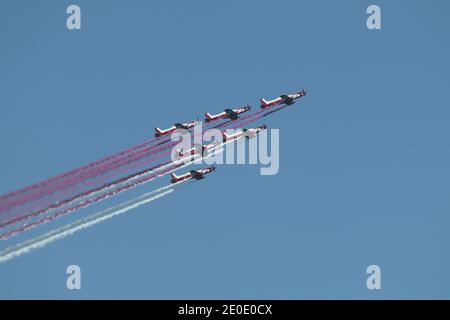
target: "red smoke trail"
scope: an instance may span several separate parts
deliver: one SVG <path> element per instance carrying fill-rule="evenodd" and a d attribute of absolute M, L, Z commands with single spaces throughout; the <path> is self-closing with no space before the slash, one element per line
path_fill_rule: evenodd
<path fill-rule="evenodd" d="M 171 154 L 171 150 L 167 152 L 161 153 L 150 158 L 137 163 L 130 164 L 129 166 L 124 168 L 120 168 L 112 172 L 108 175 L 101 176 L 91 181 L 84 181 L 80 187 L 76 185 L 66 191 L 61 191 L 61 194 L 57 194 L 53 197 L 50 198 L 45 202 L 47 207 L 56 201 L 56 200 L 69 194 L 70 192 L 75 190 L 84 186 L 89 187 L 93 187 L 98 185 L 103 184 L 110 179 L 116 177 L 121 174 L 146 165 L 154 162 Z M 150 169 L 155 169 L 162 165 L 167 164 L 165 162 L 154 166 Z"/>
<path fill-rule="evenodd" d="M 166 156 L 170 156 L 171 152 L 172 151 L 168 151 L 168 152 L 160 154 L 149 159 L 143 161 L 139 163 L 134 163 L 127 167 L 114 171 L 108 176 L 102 176 L 95 180 L 90 182 L 84 183 L 89 186 L 97 185 L 103 182 L 120 174 L 146 165 L 155 161 L 156 160 Z M 258 120 L 263 117 L 267 116 L 269 114 L 276 112 L 285 107 L 284 106 L 268 112 L 267 113 L 268 109 L 261 110 L 250 115 L 246 116 L 246 118 L 265 112 L 264 114 L 255 118 L 250 119 L 244 122 L 241 121 L 246 119 L 242 117 L 234 121 L 239 124 L 235 124 L 232 128 L 233 129 L 237 128 L 246 124 L 248 124 Z M 171 144 L 172 145 L 176 145 L 176 142 Z M 164 147 L 169 148 L 170 146 Z M 225 124 L 228 125 L 230 124 Z"/>
<path fill-rule="evenodd" d="M 286 107 L 285 105 L 274 110 L 269 111 L 266 109 L 261 109 L 268 112 L 264 114 L 258 116 L 249 120 L 234 126 L 230 127 L 231 129 L 235 129 L 250 123 L 252 123 L 268 115 L 276 112 L 281 110 L 282 109 Z M 260 113 L 259 111 L 258 113 Z"/>
<path fill-rule="evenodd" d="M 115 158 L 133 150 L 139 149 L 144 146 L 157 141 L 164 137 L 159 137 L 147 141 L 138 145 L 128 148 L 120 152 L 80 167 L 46 180 L 40 182 L 12 192 L 0 196 L 0 201 L 22 194 L 34 189 L 39 188 L 67 176 L 75 174 L 86 169 L 97 165 Z"/>
<path fill-rule="evenodd" d="M 89 190 L 59 202 L 53 204 L 47 208 L 32 212 L 24 216 L 18 217 L 5 221 L 0 224 L 0 228 L 26 220 L 40 215 L 52 209 L 56 209 L 60 207 L 82 198 L 89 195 L 100 191 L 134 178 L 151 171 L 155 170 L 160 167 L 171 163 L 171 161 L 166 161 L 166 162 L 159 164 L 155 166 L 133 174 L 119 179 L 115 181 L 105 184 L 97 188 Z M 170 171 L 171 170 L 179 165 L 175 165 L 170 167 Z M 162 174 L 159 171 L 158 174 Z"/>
<path fill-rule="evenodd" d="M 250 117 L 252 117 L 261 113 L 268 110 L 265 109 L 260 109 L 260 110 L 252 112 L 252 113 L 246 115 L 236 119 L 237 120 L 229 121 L 228 121 L 219 125 L 213 128 L 220 128 L 225 126 L 225 127 L 229 125 L 230 124 L 239 122 L 244 120 Z"/>
<path fill-rule="evenodd" d="M 63 188 L 67 188 L 78 184 L 82 181 L 92 178 L 133 162 L 164 150 L 170 147 L 170 145 L 154 149 L 148 147 L 143 149 L 137 153 L 119 160 L 94 169 L 85 171 L 73 177 L 69 177 L 58 182 L 44 189 L 40 189 L 30 193 L 18 199 L 14 199 L 8 203 L 0 206 L 0 210 L 5 211 L 13 207 L 22 205 L 28 202 L 51 194 Z"/>
<path fill-rule="evenodd" d="M 177 166 L 164 170 L 161 172 L 142 179 L 136 182 L 117 189 L 103 194 L 97 197 L 86 200 L 75 206 L 67 208 L 61 211 L 41 219 L 28 224 L 23 225 L 15 229 L 2 234 L 0 234 L 0 239 L 5 239 L 27 230 L 34 227 L 54 220 L 62 216 L 74 211 L 95 203 L 101 200 L 116 194 L 137 186 L 147 181 L 152 179 L 158 175 L 163 174 L 172 170 Z"/>
<path fill-rule="evenodd" d="M 160 145 L 170 141 L 170 138 L 164 137 L 160 137 L 148 141 L 136 146 L 127 149 L 121 152 L 97 161 L 44 181 L 2 196 L 0 196 L 0 211 L 6 211 L 13 207 L 22 205 L 27 202 L 55 192 L 67 181 L 65 180 L 61 183 L 55 185 L 55 182 L 65 179 L 70 179 L 75 176 L 74 182 L 69 182 L 68 185 L 71 186 L 83 180 L 94 177 L 116 168 L 118 167 L 116 166 L 111 167 L 110 161 L 114 159 L 113 164 L 118 163 L 125 166 L 136 159 L 134 157 L 132 161 L 121 162 L 137 153 L 144 154 L 144 157 L 168 148 L 172 145 L 165 146 L 161 148 L 157 148 L 155 152 L 147 152 Z M 36 193 L 14 200 L 14 196 L 28 193 L 28 192 L 36 189 L 40 188 Z M 85 172 L 87 169 L 94 168 L 103 163 L 103 165 L 93 170 Z M 149 144 L 149 146 L 141 150 L 137 150 Z M 123 155 L 125 156 L 118 159 L 115 159 Z M 13 197 L 13 200 L 7 200 Z M 47 186 L 51 188 L 43 188 Z"/>
<path fill-rule="evenodd" d="M 0 228 L 29 218 L 38 215 L 51 209 L 59 207 L 65 204 L 83 196 L 90 193 L 95 192 L 102 187 L 96 189 L 85 192 L 77 195 L 67 200 L 61 201 L 45 209 L 40 210 L 33 212 L 30 214 L 12 219 L 0 224 Z M 265 108 L 260 110 L 253 113 L 237 119 L 233 122 L 238 124 L 232 127 L 235 128 L 253 122 L 263 117 L 264 115 L 242 122 L 245 119 L 256 115 L 261 113 L 267 111 Z M 161 151 L 168 148 L 177 143 L 173 143 L 153 151 L 145 154 L 149 154 Z M 139 166 L 144 165 L 155 160 L 156 157 L 155 157 L 136 165 Z M 140 157 L 134 157 L 129 161 L 125 162 L 128 164 L 134 161 L 142 159 L 144 156 L 141 155 Z M 160 155 L 163 156 L 170 155 L 170 152 Z M 164 163 L 150 169 L 154 169 L 160 166 L 166 164 Z M 278 109 L 273 111 L 267 112 L 270 113 L 278 111 Z M 149 148 L 144 149 L 146 152 Z M 230 123 L 225 123 L 223 124 L 227 125 Z M 128 170 L 131 168 L 127 168 L 127 172 Z M 138 152 L 142 153 L 143 151 Z M 116 173 L 113 174 L 116 175 Z M 85 178 L 85 176 L 82 177 Z"/>
<path fill-rule="evenodd" d="M 69 172 L 53 178 L 46 180 L 43 182 L 33 185 L 21 190 L 26 190 L 23 192 L 19 190 L 12 193 L 25 193 L 25 195 L 19 198 L 15 197 L 0 201 L 0 211 L 5 211 L 13 207 L 22 205 L 24 203 L 35 199 L 45 195 L 53 193 L 57 189 L 68 180 L 75 178 L 74 182 L 75 181 L 82 180 L 86 178 L 91 174 L 98 175 L 96 174 L 103 171 L 96 169 L 94 164 L 98 165 L 101 162 L 107 162 L 107 159 L 111 159 L 116 158 L 119 154 L 109 157 L 91 164 L 85 166 L 81 168 L 73 170 Z M 90 171 L 86 168 L 94 168 L 94 169 Z M 30 193 L 31 191 L 35 190 L 39 187 L 37 191 Z M 123 159 L 119 159 L 119 162 Z M 112 163 L 117 163 L 117 161 Z M 8 194 L 4 196 L 8 196 Z"/>
<path fill-rule="evenodd" d="M 147 161 L 145 161 L 141 164 L 137 164 L 133 166 L 124 168 L 123 170 L 114 171 L 110 176 L 111 177 L 115 176 L 123 172 L 129 171 L 135 168 L 152 162 L 155 160 L 160 158 L 160 156 L 158 157 L 154 157 L 152 158 Z M 232 121 L 233 123 L 237 123 L 241 122 L 247 118 L 254 116 L 262 112 L 267 111 L 268 110 L 260 110 L 255 112 L 244 117 L 242 117 Z M 178 142 L 173 142 L 157 150 L 152 150 L 151 152 L 147 153 L 146 154 L 146 155 L 150 155 L 155 153 L 155 151 L 159 152 L 170 148 L 175 146 Z M 255 121 L 261 117 L 259 117 L 253 120 L 247 121 L 246 120 L 245 124 L 251 123 L 251 122 Z M 194 138 L 199 135 L 203 134 L 203 132 L 194 135 L 190 138 Z M 95 182 L 86 182 L 87 185 L 97 184 Z M 227 126 L 232 123 L 229 123 L 225 122 L 225 123 L 221 124 Z M 162 156 L 168 155 L 172 154 L 169 152 L 167 153 L 162 154 Z M 143 158 L 139 157 L 138 160 L 139 160 Z M 126 163 L 126 165 L 127 165 L 131 163 Z M 239 124 L 238 126 L 239 126 L 243 124 Z M 138 152 L 141 153 L 142 151 Z"/>
<path fill-rule="evenodd" d="M 143 166 L 170 155 L 171 151 L 169 151 L 155 156 L 140 163 L 135 164 L 131 167 L 123 168 L 113 172 L 108 176 L 103 176 L 90 183 L 85 182 L 84 185 L 90 187 L 102 184 L 100 188 L 91 189 L 87 191 L 79 191 L 75 196 L 68 199 L 57 202 L 60 199 L 76 191 L 76 188 L 80 188 L 82 186 L 73 186 L 67 190 L 62 191 L 51 197 L 47 197 L 45 202 L 38 204 L 27 210 L 35 211 L 39 214 L 58 207 L 77 198 L 84 196 L 90 193 L 97 192 L 98 190 L 121 181 L 125 178 L 117 180 L 107 184 L 105 182 L 109 179 L 135 168 Z M 0 224 L 0 228 L 4 225 L 27 219 L 31 215 L 27 215 L 26 212 L 20 211 L 12 214 L 8 214 L 8 218 L 12 215 L 21 215 L 25 214 L 24 218 L 16 218 L 11 220 L 11 222 L 7 222 Z M 125 177 L 126 180 L 134 176 L 141 174 L 150 170 L 154 170 L 171 162 L 166 161 L 143 171 Z"/>
<path fill-rule="evenodd" d="M 132 170 L 154 162 L 159 159 L 163 158 L 170 155 L 172 151 L 171 150 L 167 152 L 161 153 L 150 158 L 137 163 L 133 163 L 128 166 L 123 168 L 119 168 L 119 169 L 112 172 L 108 175 L 97 177 L 99 178 L 92 180 L 94 181 L 89 181 L 83 182 L 84 185 L 89 186 L 93 186 L 97 185 L 102 182 L 115 177 L 121 174 Z"/>

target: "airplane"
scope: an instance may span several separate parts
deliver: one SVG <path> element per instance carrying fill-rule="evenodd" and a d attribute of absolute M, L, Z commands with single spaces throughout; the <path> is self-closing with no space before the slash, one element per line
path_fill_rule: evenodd
<path fill-rule="evenodd" d="M 262 109 L 274 106 L 281 104 L 291 105 L 296 102 L 294 101 L 304 96 L 308 93 L 304 90 L 300 91 L 293 94 L 284 94 L 273 100 L 268 101 L 263 98 L 260 99 L 260 103 L 261 109 Z"/>
<path fill-rule="evenodd" d="M 215 166 L 211 166 L 213 167 L 209 167 L 202 169 L 196 170 L 192 170 L 180 176 L 178 176 L 174 173 L 171 174 L 171 183 L 176 183 L 182 181 L 191 179 L 195 179 L 199 180 L 204 178 L 205 175 L 215 171 Z"/>
<path fill-rule="evenodd" d="M 262 125 L 262 126 L 254 128 L 243 128 L 242 130 L 230 135 L 225 132 L 222 133 L 223 137 L 223 138 L 225 142 L 241 138 L 241 137 L 245 137 L 248 139 L 253 137 L 260 132 L 266 129 L 268 125 Z"/>
<path fill-rule="evenodd" d="M 155 129 L 155 137 L 158 137 L 168 135 L 178 129 L 184 129 L 186 130 L 200 123 L 199 119 L 194 121 L 186 123 L 177 123 L 175 124 L 171 127 L 167 129 L 163 130 L 157 127 Z"/>
<path fill-rule="evenodd" d="M 205 122 L 207 122 L 216 121 L 216 120 L 229 118 L 229 119 L 233 120 L 237 119 L 239 114 L 246 112 L 251 110 L 251 106 L 247 105 L 247 106 L 240 107 L 232 109 L 227 108 L 222 112 L 216 115 L 212 115 L 206 111 L 205 116 Z"/>
<path fill-rule="evenodd" d="M 267 129 L 267 125 L 266 124 L 262 124 L 264 125 L 254 128 L 250 128 L 246 129 L 246 128 L 243 129 L 244 135 L 247 139 L 249 139 L 253 137 L 259 133 L 260 132 Z"/>
<path fill-rule="evenodd" d="M 207 153 L 208 150 L 217 146 L 219 144 L 215 143 L 210 143 L 212 144 L 203 144 L 205 145 L 199 144 L 195 144 L 194 147 L 186 151 L 183 151 L 183 149 L 176 149 L 177 154 L 178 158 L 182 158 L 188 156 L 196 154 L 199 154 L 203 156 Z"/>

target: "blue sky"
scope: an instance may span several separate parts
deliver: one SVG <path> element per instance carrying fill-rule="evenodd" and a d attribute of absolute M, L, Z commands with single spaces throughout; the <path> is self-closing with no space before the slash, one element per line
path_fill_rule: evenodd
<path fill-rule="evenodd" d="M 256 107 L 261 96 L 272 98 L 282 93 L 305 88 L 310 93 L 302 102 L 278 113 L 266 121 L 272 128 L 280 128 L 280 172 L 274 176 L 260 176 L 258 166 L 220 166 L 214 175 L 155 202 L 0 266 L 0 298 L 138 298 L 275 298 L 299 299 L 308 298 L 449 298 L 450 190 L 449 61 L 450 51 L 447 20 L 450 4 L 445 1 L 225 1 L 30 1 L 1 1 L 0 15 L 0 193 L 6 193 L 108 155 L 150 138 L 155 126 L 167 127 L 174 122 L 187 121 L 229 106 L 251 103 Z M 65 7 L 78 3 L 82 12 L 82 31 L 67 31 Z M 66 269 L 69 264 L 78 264 L 82 271 L 82 291 L 66 290 Z M 378 3 L 382 12 L 382 31 L 369 31 L 366 27 L 366 7 Z M 382 290 L 366 289 L 366 268 L 375 263 L 382 269 Z M 149 184 L 112 201 L 129 199 L 153 188 Z M 96 208 L 73 214 L 74 218 L 94 212 Z"/>

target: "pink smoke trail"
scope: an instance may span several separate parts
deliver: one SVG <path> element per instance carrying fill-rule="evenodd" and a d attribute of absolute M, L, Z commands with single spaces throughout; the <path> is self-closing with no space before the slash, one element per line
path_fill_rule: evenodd
<path fill-rule="evenodd" d="M 83 181 L 105 173 L 115 169 L 121 166 L 125 166 L 133 162 L 171 147 L 175 144 L 173 143 L 162 147 L 154 149 L 155 145 L 151 145 L 138 151 L 133 151 L 129 154 L 110 163 L 106 160 L 102 161 L 97 161 L 94 163 L 107 162 L 107 163 L 97 168 L 92 164 L 84 167 L 94 167 L 94 169 L 86 171 L 80 170 L 82 169 L 73 170 L 74 173 L 65 175 L 69 181 L 65 180 L 58 183 L 54 183 L 48 188 L 42 188 L 33 193 L 18 199 L 11 201 L 5 201 L 0 204 L 0 211 L 6 211 L 13 207 L 21 206 L 28 202 L 53 193 L 62 188 L 66 188 L 77 184 Z M 234 122 L 238 122 L 264 111 L 263 109 L 232 121 Z M 161 144 L 171 140 L 167 139 L 158 143 Z M 63 173 L 58 180 L 62 180 L 64 175 Z M 140 144 L 139 148 L 143 147 L 144 144 Z M 226 121 L 223 125 L 229 125 Z M 49 180 L 55 180 L 58 178 L 53 178 Z M 127 152 L 122 152 L 120 154 L 124 154 Z M 155 142 L 156 139 L 150 140 Z M 116 159 L 119 154 L 115 155 Z M 108 157 L 111 159 L 115 157 Z"/>
<path fill-rule="evenodd" d="M 81 173 L 72 177 L 67 178 L 51 185 L 47 188 L 39 189 L 33 192 L 30 192 L 26 195 L 18 199 L 14 199 L 8 203 L 0 206 L 0 211 L 6 211 L 13 207 L 20 206 L 33 200 L 38 199 L 51 194 L 61 189 L 64 189 L 77 184 L 83 181 L 105 173 L 128 164 L 164 150 L 170 147 L 170 145 L 154 149 L 149 147 L 143 149 L 137 153 L 112 163 L 107 164 Z"/>
<path fill-rule="evenodd" d="M 120 152 L 104 158 L 100 159 L 96 161 L 82 166 L 59 175 L 40 182 L 31 185 L 26 187 L 0 196 L 0 201 L 7 199 L 14 196 L 19 195 L 33 189 L 39 188 L 53 182 L 54 181 L 66 177 L 66 176 L 75 174 L 83 170 L 110 160 L 126 153 L 133 150 L 138 149 L 144 146 L 162 139 L 164 137 L 159 137 L 147 141 L 138 145 L 128 148 Z"/>
<path fill-rule="evenodd" d="M 48 208 L 37 211 L 30 214 L 12 219 L 0 224 L 0 228 L 29 218 L 38 215 L 43 212 L 47 211 L 52 208 L 61 206 L 65 203 L 73 201 L 73 198 L 78 198 L 85 195 L 96 191 L 96 189 L 83 193 L 78 195 L 68 200 L 65 200 L 49 207 Z M 263 117 L 263 116 L 256 117 L 244 122 L 241 122 L 245 119 L 266 111 L 268 111 L 263 109 L 255 112 L 244 117 L 239 118 L 234 121 L 239 123 L 232 127 L 235 128 L 255 121 Z M 138 163 L 137 166 L 141 166 L 154 161 L 156 157 L 150 159 L 141 163 Z M 171 147 L 174 144 L 171 144 L 157 150 L 160 151 Z M 162 154 L 159 158 L 162 156 L 170 155 L 170 152 Z M 136 159 L 142 159 L 142 157 L 135 157 L 131 160 L 133 161 Z M 279 110 L 271 111 L 269 112 L 271 113 Z M 126 168 L 127 172 L 130 168 Z M 136 165 L 131 168 L 132 170 Z M 116 175 L 116 173 L 113 174 Z"/>
<path fill-rule="evenodd" d="M 28 224 L 26 224 L 15 229 L 2 234 L 0 234 L 0 239 L 6 239 L 10 237 L 34 227 L 54 220 L 62 216 L 79 209 L 83 208 L 87 206 L 98 202 L 104 199 L 127 190 L 135 187 L 145 182 L 154 178 L 155 176 L 163 174 L 175 168 L 169 168 L 157 174 L 155 174 L 123 187 L 103 194 L 97 197 L 86 200 L 75 206 L 67 208 L 61 211 L 41 219 Z"/>
<path fill-rule="evenodd" d="M 82 197 L 90 193 L 95 192 L 102 188 L 107 187 L 111 184 L 114 184 L 123 180 L 123 178 L 120 179 L 107 184 L 105 183 L 108 179 L 125 172 L 129 171 L 133 168 L 141 167 L 147 164 L 154 162 L 158 159 L 163 158 L 170 155 L 171 151 L 163 153 L 141 162 L 133 165 L 132 168 L 123 168 L 116 171 L 105 177 L 100 177 L 90 183 L 83 183 L 87 186 L 95 186 L 101 184 L 103 185 L 99 188 L 91 189 L 87 191 L 78 191 L 75 196 L 68 199 L 69 200 L 57 201 L 60 199 L 76 191 L 79 186 L 75 186 L 49 197 L 43 202 L 32 207 L 31 209 L 25 208 L 39 214 L 58 207 L 74 200 L 74 198 Z M 25 212 L 21 211 L 13 214 L 8 214 L 7 217 L 26 214 L 23 218 L 15 218 L 0 224 L 0 229 L 3 225 L 7 225 L 30 218 Z M 143 171 L 146 172 L 149 170 L 154 170 L 161 166 L 166 165 L 168 162 L 164 162 Z M 124 178 L 127 179 L 135 175 L 133 174 Z M 138 176 L 144 172 L 139 172 Z"/>
<path fill-rule="evenodd" d="M 38 198 L 44 195 L 50 194 L 54 192 L 63 185 L 64 185 L 65 181 L 54 186 L 55 182 L 59 181 L 62 179 L 69 179 L 73 176 L 75 176 L 75 182 L 68 184 L 71 185 L 75 184 L 81 181 L 96 176 L 110 170 L 111 166 L 108 162 L 125 154 L 125 157 L 114 160 L 113 164 L 119 163 L 131 157 L 137 153 L 144 153 L 146 156 L 166 149 L 170 147 L 170 145 L 161 148 L 157 148 L 157 151 L 147 153 L 147 151 L 151 150 L 159 145 L 170 141 L 170 138 L 164 137 L 160 137 L 148 141 L 136 146 L 127 149 L 121 152 L 106 158 L 94 162 L 55 177 L 19 190 L 13 192 L 0 197 L 0 211 L 4 211 L 16 206 L 20 206 L 27 202 Z M 8 199 L 16 195 L 19 195 L 36 189 L 39 188 L 38 192 L 12 201 Z M 103 163 L 104 163 L 101 167 L 91 171 L 85 172 L 84 171 L 91 168 L 94 168 Z M 150 144 L 150 146 L 138 151 L 136 150 Z M 50 189 L 43 188 L 47 186 L 50 185 Z M 126 162 L 122 165 L 126 165 L 131 162 Z M 117 166 L 111 168 L 116 168 Z"/>
<path fill-rule="evenodd" d="M 72 197 L 51 205 L 51 206 L 44 209 L 38 211 L 32 212 L 24 216 L 18 217 L 5 221 L 0 224 L 0 228 L 26 220 L 40 215 L 52 209 L 56 209 L 79 199 L 89 195 L 100 191 L 134 178 L 146 173 L 154 170 L 162 166 L 167 165 L 171 163 L 171 161 L 167 161 L 150 168 L 149 168 L 137 173 L 127 176 L 117 180 L 110 183 L 105 184 L 97 188 L 86 191 L 80 194 L 78 194 Z M 178 166 L 176 165 L 170 167 L 171 170 Z M 161 174 L 160 172 L 157 174 Z"/>

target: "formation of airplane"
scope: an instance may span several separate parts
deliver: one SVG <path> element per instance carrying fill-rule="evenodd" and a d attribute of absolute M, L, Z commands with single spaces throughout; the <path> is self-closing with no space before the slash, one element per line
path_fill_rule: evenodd
<path fill-rule="evenodd" d="M 260 103 L 261 109 L 262 109 L 282 104 L 291 105 L 298 99 L 304 96 L 306 96 L 307 92 L 305 90 L 301 90 L 301 91 L 291 94 L 284 94 L 273 100 L 268 101 L 263 98 L 260 99 Z"/>
<path fill-rule="evenodd" d="M 206 112 L 205 115 L 205 122 L 217 121 L 217 120 L 229 118 L 229 119 L 234 120 L 238 118 L 239 114 L 246 112 L 251 110 L 251 106 L 247 105 L 247 106 L 240 107 L 232 109 L 226 109 L 222 112 L 218 114 L 214 115 L 209 114 L 211 113 Z"/>
<path fill-rule="evenodd" d="M 208 174 L 215 171 L 215 166 L 205 168 L 196 170 L 192 170 L 180 176 L 175 175 L 177 174 L 172 173 L 171 176 L 171 183 L 176 183 L 182 181 L 191 179 L 195 179 L 199 180 L 202 179 Z"/>
<path fill-rule="evenodd" d="M 178 129 L 184 129 L 186 130 L 200 123 L 199 119 L 194 121 L 185 123 L 177 123 L 175 124 L 171 127 L 167 129 L 163 130 L 157 127 L 155 129 L 155 137 L 159 137 L 171 134 L 173 132 Z"/>
<path fill-rule="evenodd" d="M 307 92 L 302 90 L 291 94 L 284 94 L 275 99 L 267 101 L 266 99 L 262 98 L 260 100 L 260 107 L 263 109 L 279 105 L 291 105 L 295 103 L 297 99 L 306 96 Z M 207 112 L 205 114 L 205 121 L 206 123 L 224 119 L 237 120 L 240 114 L 250 111 L 251 107 L 248 105 L 235 108 L 228 108 L 219 114 L 213 115 Z M 215 171 L 215 167 L 212 166 L 201 169 L 193 170 L 179 176 L 174 173 L 171 173 L 171 183 L 175 183 L 187 180 L 194 179 L 201 180 L 208 174 Z M 244 137 L 249 139 L 255 136 L 260 132 L 267 129 L 267 125 L 265 125 L 253 128 L 244 128 L 233 134 L 222 133 L 223 138 L 223 142 L 226 142 L 238 139 Z M 193 147 L 187 150 L 176 150 L 177 156 L 179 158 L 199 154 L 203 157 L 211 149 L 219 145 L 217 142 L 216 143 L 206 144 L 197 144 Z M 193 127 L 199 123 L 199 120 L 186 123 L 177 123 L 168 129 L 162 130 L 158 128 L 155 128 L 155 136 L 158 137 L 171 134 L 173 132 L 177 129 L 188 129 Z"/>
<path fill-rule="evenodd" d="M 174 173 L 171 173 L 171 183 L 176 183 L 182 181 L 191 179 L 195 179 L 199 180 L 204 178 L 205 175 L 215 171 L 215 167 L 213 166 L 202 169 L 196 170 L 192 170 L 182 175 L 178 176 Z M 252 128 L 245 128 L 231 135 L 226 134 L 228 133 L 223 132 L 223 136 L 224 142 L 230 141 L 236 139 L 243 137 L 248 138 L 252 138 L 260 132 L 267 129 L 267 125 L 263 125 L 258 127 Z M 196 154 L 201 154 L 203 157 L 208 150 L 217 146 L 217 143 L 212 143 L 210 144 L 197 144 L 192 148 L 185 151 L 176 149 L 179 158 Z"/>
<path fill-rule="evenodd" d="M 223 141 L 226 142 L 244 137 L 248 139 L 253 137 L 263 130 L 267 129 L 267 125 L 263 125 L 258 127 L 252 128 L 244 128 L 233 134 L 228 134 L 225 132 L 222 133 Z M 182 158 L 187 156 L 191 156 L 195 154 L 199 154 L 200 155 L 205 156 L 209 150 L 221 144 L 219 143 L 212 143 L 210 144 L 198 144 L 194 145 L 191 149 L 186 150 L 180 149 L 176 149 L 176 153 L 178 158 Z"/>
<path fill-rule="evenodd" d="M 215 171 L 215 167 L 213 166 L 202 169 L 196 170 L 192 170 L 182 175 L 178 176 L 174 173 L 171 173 L 171 183 L 176 183 L 182 181 L 191 179 L 195 179 L 199 180 L 204 178 L 205 175 Z M 224 132 L 223 137 L 225 142 L 243 137 L 248 138 L 252 138 L 260 132 L 267 129 L 267 125 L 263 125 L 258 127 L 252 128 L 245 128 L 241 130 L 234 134 L 230 135 Z M 198 154 L 204 155 L 208 150 L 217 146 L 217 143 L 215 143 L 202 145 L 198 144 L 192 148 L 186 151 L 181 150 L 177 150 L 177 154 L 180 158 L 191 155 Z"/>
<path fill-rule="evenodd" d="M 281 95 L 277 98 L 269 101 L 263 98 L 260 99 L 260 105 L 261 109 L 263 109 L 283 104 L 287 105 L 291 105 L 295 103 L 297 99 L 306 96 L 307 92 L 304 90 L 295 93 L 289 94 L 285 94 Z M 231 109 L 232 108 L 228 108 L 219 114 L 213 115 L 207 112 L 205 114 L 205 121 L 206 123 L 219 120 L 226 119 L 234 120 L 238 119 L 240 114 L 247 112 L 251 110 L 251 106 L 247 105 Z M 199 120 L 189 122 L 185 123 L 175 123 L 172 127 L 163 130 L 157 127 L 155 129 L 155 137 L 159 137 L 168 135 L 178 129 L 188 129 L 193 127 L 199 123 Z M 225 140 L 227 138 L 224 136 Z"/>
<path fill-rule="evenodd" d="M 233 140 L 240 139 L 238 138 L 244 137 L 248 139 L 253 137 L 263 130 L 267 129 L 267 125 L 263 125 L 258 127 L 252 128 L 244 128 L 241 130 L 237 132 L 232 134 L 228 134 L 225 132 L 222 133 L 224 141 L 227 142 Z"/>

